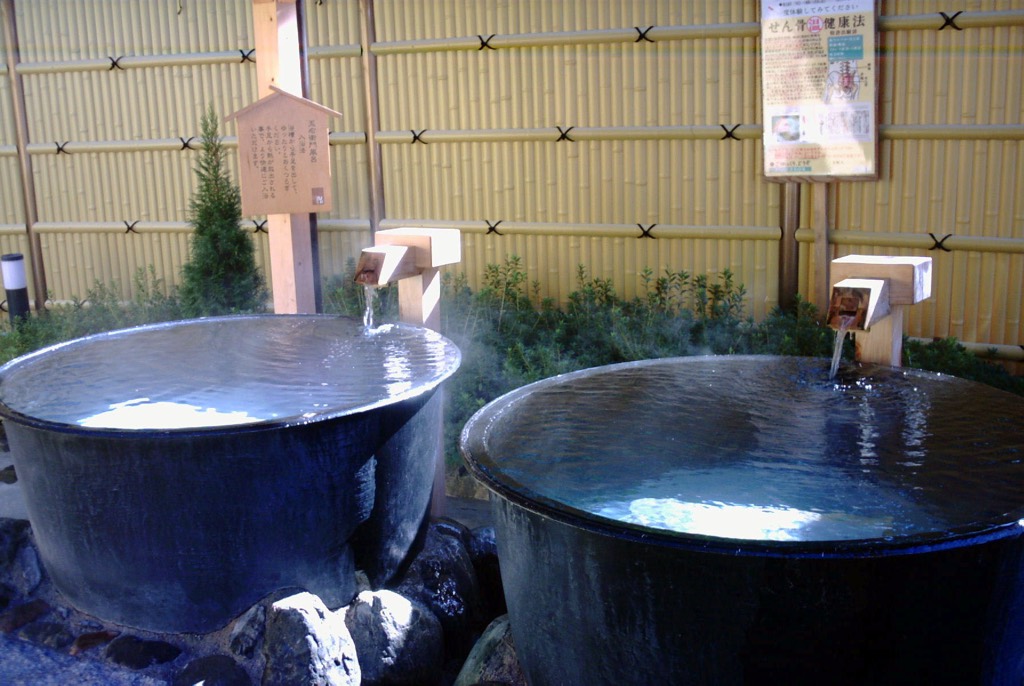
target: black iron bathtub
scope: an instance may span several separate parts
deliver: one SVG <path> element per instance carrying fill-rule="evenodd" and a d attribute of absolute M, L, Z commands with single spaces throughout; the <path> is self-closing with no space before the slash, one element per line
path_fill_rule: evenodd
<path fill-rule="evenodd" d="M 638 362 L 587 370 L 534 383 L 496 400 L 474 416 L 462 432 L 462 451 L 473 472 L 492 491 L 501 569 L 516 649 L 531 684 L 1020 684 L 1024 648 L 1024 400 L 1015 396 L 951 377 L 878 367 L 849 371 L 836 383 L 828 382 L 827 360 L 766 357 L 708 357 Z"/>

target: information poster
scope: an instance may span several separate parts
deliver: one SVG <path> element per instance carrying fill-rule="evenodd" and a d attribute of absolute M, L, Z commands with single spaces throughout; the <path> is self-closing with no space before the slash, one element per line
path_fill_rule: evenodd
<path fill-rule="evenodd" d="M 877 126 L 877 104 L 876 18 L 873 0 L 762 0 L 762 26 L 761 30 L 764 163 L 765 176 L 782 180 L 792 177 L 826 180 L 834 178 L 876 178 Z"/>

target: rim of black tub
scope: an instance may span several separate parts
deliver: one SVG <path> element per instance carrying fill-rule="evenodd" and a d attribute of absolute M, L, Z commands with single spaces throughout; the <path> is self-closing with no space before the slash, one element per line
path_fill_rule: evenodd
<path fill-rule="evenodd" d="M 510 475 L 493 455 L 492 434 L 505 418 L 522 410 L 532 396 L 597 375 L 639 370 L 656 366 L 753 363 L 758 364 L 768 360 L 797 360 L 798 364 L 827 370 L 828 360 L 774 356 L 741 355 L 737 356 L 697 356 L 628 362 L 581 370 L 538 381 L 514 390 L 490 402 L 469 420 L 461 433 L 460 448 L 471 473 L 495 494 L 528 511 L 601 534 L 676 547 L 732 555 L 839 558 L 880 556 L 917 553 L 931 549 L 943 549 L 1024 534 L 1024 494 L 1014 507 L 970 521 L 958 523 L 941 531 L 927 531 L 903 535 L 829 540 L 766 540 L 731 538 L 650 527 L 599 515 L 543 493 L 514 475 Z M 954 396 L 967 391 L 979 393 L 987 400 L 999 399 L 1002 411 L 1011 406 L 1016 411 L 1007 419 L 1011 427 L 1024 425 L 1024 406 L 1016 396 L 984 385 L 930 372 L 863 365 L 856 372 L 870 379 L 881 380 L 898 376 L 918 385 L 938 383 Z M 1010 456 L 1019 453 L 1015 462 L 1024 461 L 1024 446 L 1019 442 L 1009 449 Z M 1024 478 L 1023 464 L 1013 470 Z"/>
<path fill-rule="evenodd" d="M 95 334 L 51 345 L 13 359 L 0 368 L 0 419 L 47 430 L 83 435 L 106 436 L 145 434 L 155 437 L 267 431 L 345 417 L 429 394 L 454 373 L 461 361 L 461 352 L 449 339 L 429 329 L 402 323 L 384 324 L 366 336 L 361 322 L 353 317 L 313 314 L 259 314 L 196 318 L 144 325 Z M 236 384 L 233 392 L 240 396 L 262 394 L 273 407 L 268 416 L 246 417 L 239 421 L 221 417 L 217 423 L 182 426 L 87 426 L 51 407 L 55 400 L 36 400 L 40 384 L 52 386 L 70 402 L 82 404 L 86 387 L 46 377 L 59 375 L 95 377 L 106 372 L 110 378 L 101 381 L 114 385 L 106 405 L 153 398 L 174 402 L 173 398 L 154 391 L 157 384 L 175 385 L 187 395 L 200 394 L 218 383 Z M 371 353 L 391 376 L 378 382 L 362 379 L 344 365 L 345 350 L 354 346 Z M 272 373 L 287 374 L 281 383 L 262 377 L 249 383 L 243 378 L 270 364 Z M 299 409 L 289 412 L 283 392 L 291 393 L 297 384 L 309 391 L 298 403 Z M 404 355 L 425 357 L 425 368 L 412 372 L 399 358 Z M 173 351 L 153 344 L 167 336 L 183 346 Z M 132 364 L 144 366 L 149 378 L 133 379 Z M 225 346 L 235 347 L 233 355 L 222 355 Z M 351 389 L 343 388 L 354 380 L 361 382 Z M 301 357 L 319 354 L 319 361 Z M 225 367 L 224 360 L 240 363 Z M 336 367 L 331 370 L 323 368 L 328 362 Z M 31 393 L 24 393 L 25 386 L 33 386 Z"/>

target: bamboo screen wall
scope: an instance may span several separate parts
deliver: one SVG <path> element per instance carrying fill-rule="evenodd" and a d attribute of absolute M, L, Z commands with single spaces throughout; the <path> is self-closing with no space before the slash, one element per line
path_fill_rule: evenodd
<path fill-rule="evenodd" d="M 347 277 L 348 262 L 371 241 L 371 226 L 429 225 L 462 228 L 465 272 L 477 287 L 485 266 L 517 254 L 543 295 L 563 302 L 576 285 L 577 265 L 613 282 L 627 297 L 640 291 L 643 268 L 713 274 L 729 267 L 749 292 L 747 313 L 760 318 L 779 302 L 779 255 L 785 217 L 782 186 L 763 180 L 760 136 L 759 5 L 744 0 L 374 0 L 375 39 L 361 50 L 364 8 L 358 0 L 305 0 L 312 99 L 343 113 L 331 135 L 336 209 L 319 217 L 321 272 Z M 257 99 L 250 0 L 3 0 L 18 35 L 17 64 L 9 54 L 0 93 L 0 250 L 27 252 L 26 223 L 38 237 L 52 299 L 80 298 L 97 281 L 118 281 L 128 294 L 135 271 L 150 265 L 171 286 L 188 253 L 188 210 L 199 118 L 208 103 L 223 117 Z M 879 181 L 799 185 L 797 229 L 799 290 L 813 301 L 824 292 L 815 282 L 823 259 L 853 252 L 931 255 L 935 261 L 933 298 L 910 311 L 908 334 L 946 336 L 1014 348 L 1024 341 L 1021 294 L 1024 289 L 1024 0 L 967 0 L 940 13 L 933 0 L 883 0 L 880 4 L 881 84 Z M 22 80 L 35 216 L 26 215 L 18 155 L 15 75 Z M 383 200 L 370 201 L 375 143 L 379 144 Z M 265 263 L 266 239 L 259 216 L 246 221 Z M 366 126 L 367 92 L 379 102 L 379 125 Z M 825 224 L 832 243 L 815 250 Z M 221 131 L 233 143 L 233 123 Z"/>

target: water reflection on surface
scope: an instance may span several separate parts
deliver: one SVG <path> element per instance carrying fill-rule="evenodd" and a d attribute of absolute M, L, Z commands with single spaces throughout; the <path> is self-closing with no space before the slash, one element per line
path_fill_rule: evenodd
<path fill-rule="evenodd" d="M 661 529 L 726 538 L 819 541 L 891 538 L 974 526 L 1008 517 L 1024 509 L 1024 405 L 1017 396 L 951 377 L 879 367 L 841 370 L 835 381 L 828 381 L 829 360 L 802 358 L 721 357 L 650 361 L 588 371 L 539 384 L 487 418 L 485 472 L 527 494 L 602 517 Z"/>
<path fill-rule="evenodd" d="M 260 417 L 253 417 L 243 411 L 223 412 L 213 408 L 205 408 L 190 404 L 167 401 L 152 402 L 149 398 L 140 398 L 120 403 L 116 403 L 106 410 L 78 420 L 79 425 L 87 427 L 98 427 L 128 429 L 166 429 L 232 425 L 250 423 L 260 421 Z"/>
<path fill-rule="evenodd" d="M 338 415 L 396 401 L 432 389 L 457 368 L 459 350 L 436 332 L 417 327 L 387 324 L 367 332 L 358 320 L 340 317 L 284 315 L 216 318 L 145 327 L 89 337 L 16 360 L 0 370 L 0 402 L 15 412 L 39 420 L 97 428 L 158 429 L 213 427 L 269 421 L 304 421 L 327 415 Z"/>

